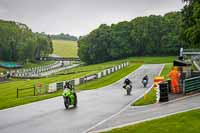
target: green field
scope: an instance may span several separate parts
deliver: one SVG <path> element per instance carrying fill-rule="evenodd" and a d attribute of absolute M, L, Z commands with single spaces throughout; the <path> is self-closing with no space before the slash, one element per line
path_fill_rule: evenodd
<path fill-rule="evenodd" d="M 78 49 L 77 44 L 78 43 L 74 41 L 58 40 L 53 40 L 53 48 L 54 50 L 53 54 L 60 55 L 58 56 L 65 57 L 78 57 L 77 54 Z"/>
<path fill-rule="evenodd" d="M 131 104 L 134 106 L 141 106 L 151 104 L 156 103 L 156 91 L 153 87 L 146 96 L 146 98 L 143 97 L 135 102 L 136 103 Z M 166 64 L 165 65 L 165 66 L 161 74 L 161 76 L 164 76 L 166 80 L 167 78 L 168 80 L 168 75 L 172 68 L 173 64 L 172 63 L 168 63 Z"/>
<path fill-rule="evenodd" d="M 196 110 L 195 110 L 178 114 L 158 119 L 140 123 L 138 124 L 133 125 L 111 130 L 112 131 L 104 132 L 105 133 L 199 133 L 200 129 L 200 109 Z"/>
<path fill-rule="evenodd" d="M 61 92 L 50 94 L 38 96 L 33 96 L 33 91 L 33 87 L 35 83 L 40 83 L 48 85 L 49 84 L 55 82 L 63 81 L 85 76 L 99 72 L 104 69 L 107 68 L 120 64 L 123 62 L 128 61 L 130 62 L 130 66 L 121 70 L 101 79 L 95 81 L 87 82 L 89 83 L 83 85 L 77 86 L 78 90 L 93 89 L 105 86 L 110 84 L 118 80 L 124 76 L 131 72 L 141 65 L 143 63 L 156 63 L 171 62 L 175 58 L 173 57 L 146 57 L 142 58 L 134 57 L 135 58 L 130 58 L 122 60 L 112 61 L 104 63 L 92 65 L 84 66 L 80 66 L 67 71 L 64 71 L 56 75 L 53 75 L 47 78 L 36 79 L 30 80 L 23 80 L 19 79 L 15 81 L 16 80 L 6 83 L 1 83 L 0 86 L 0 109 L 11 107 L 36 101 L 37 101 L 53 97 L 61 95 Z M 16 90 L 17 88 L 21 89 L 28 87 L 32 87 L 32 90 L 23 92 L 24 94 L 19 94 L 22 95 L 28 95 L 29 97 L 16 98 Z M 68 74 L 71 73 L 73 74 Z"/>

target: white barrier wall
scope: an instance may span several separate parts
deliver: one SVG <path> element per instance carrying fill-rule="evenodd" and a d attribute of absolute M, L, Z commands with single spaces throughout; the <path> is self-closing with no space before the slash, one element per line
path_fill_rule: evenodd
<path fill-rule="evenodd" d="M 99 72 L 97 78 L 101 78 L 101 72 Z"/>
<path fill-rule="evenodd" d="M 117 65 L 116 67 L 115 65 L 115 71 L 119 70 L 118 69 Z"/>
<path fill-rule="evenodd" d="M 109 69 L 107 69 L 109 75 L 111 72 L 111 70 Z"/>
<path fill-rule="evenodd" d="M 121 64 L 121 68 L 123 68 L 123 64 Z"/>
<path fill-rule="evenodd" d="M 118 65 L 118 69 L 121 69 L 121 67 L 122 66 Z"/>
<path fill-rule="evenodd" d="M 53 84 L 49 84 L 48 93 L 56 92 L 57 90 L 56 83 L 51 83 Z"/>
<path fill-rule="evenodd" d="M 75 83 L 75 85 L 79 85 L 80 84 L 80 80 L 81 79 L 78 78 L 74 79 Z"/>
<path fill-rule="evenodd" d="M 85 77 L 85 80 L 89 81 L 87 80 L 92 80 L 96 78 L 96 75 L 90 75 L 92 76 Z"/>
<path fill-rule="evenodd" d="M 114 72 L 115 70 L 114 66 L 112 69 L 111 67 L 111 71 Z"/>
<path fill-rule="evenodd" d="M 103 76 L 104 76 L 108 75 L 106 74 L 106 70 L 103 70 Z"/>

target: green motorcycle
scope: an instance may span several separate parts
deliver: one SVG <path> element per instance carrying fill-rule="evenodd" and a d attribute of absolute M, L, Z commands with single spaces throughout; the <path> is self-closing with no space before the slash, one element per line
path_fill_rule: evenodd
<path fill-rule="evenodd" d="M 77 96 L 74 88 L 72 89 L 66 89 L 64 90 L 62 96 L 63 94 L 65 108 L 68 109 L 69 109 L 70 106 L 76 107 L 77 105 Z"/>

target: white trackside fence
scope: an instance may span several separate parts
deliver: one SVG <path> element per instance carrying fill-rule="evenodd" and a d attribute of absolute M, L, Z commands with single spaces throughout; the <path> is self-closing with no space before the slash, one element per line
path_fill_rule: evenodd
<path fill-rule="evenodd" d="M 126 62 L 121 64 L 108 69 L 106 69 L 98 73 L 90 75 L 83 77 L 70 80 L 66 81 L 65 81 L 54 83 L 49 84 L 48 93 L 50 93 L 58 91 L 60 89 L 64 89 L 64 86 L 66 82 L 70 82 L 73 85 L 78 85 L 83 84 L 87 82 L 92 80 L 99 79 L 108 75 L 115 72 L 128 66 L 129 64 L 130 63 Z"/>

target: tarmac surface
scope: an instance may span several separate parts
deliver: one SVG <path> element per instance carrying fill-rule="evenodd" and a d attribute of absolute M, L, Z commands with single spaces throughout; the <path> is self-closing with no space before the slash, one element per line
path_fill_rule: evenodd
<path fill-rule="evenodd" d="M 200 107 L 200 94 L 197 94 L 194 96 L 183 97 L 176 100 L 170 101 L 166 103 L 160 103 L 144 106 L 139 107 L 129 106 L 124 110 L 115 116 L 101 124 L 90 130 L 92 132 L 100 132 L 110 130 L 114 128 L 118 128 L 129 125 L 135 124 L 141 122 L 158 118 L 161 118 L 170 115 L 175 114 L 178 112 L 183 112 L 194 109 L 199 109 Z"/>
<path fill-rule="evenodd" d="M 103 121 L 123 109 L 128 105 L 134 100 L 136 100 L 139 96 L 143 95 L 148 88 L 152 86 L 153 82 L 153 78 L 159 74 L 163 67 L 163 65 L 159 64 L 151 64 L 147 65 L 143 65 L 134 72 L 127 76 L 130 78 L 133 84 L 132 95 L 130 96 L 125 95 L 125 91 L 122 87 L 125 78 L 122 79 L 111 85 L 98 89 L 94 90 L 82 91 L 78 93 L 78 107 L 66 110 L 64 106 L 62 97 L 58 97 L 29 104 L 7 109 L 3 110 L 0 110 L 0 133 L 12 133 L 16 132 L 25 133 L 39 133 L 37 132 L 46 133 L 77 133 L 86 132 L 92 127 L 102 121 Z M 143 87 L 141 82 L 142 78 L 146 73 L 150 80 L 147 88 L 144 88 Z"/>

